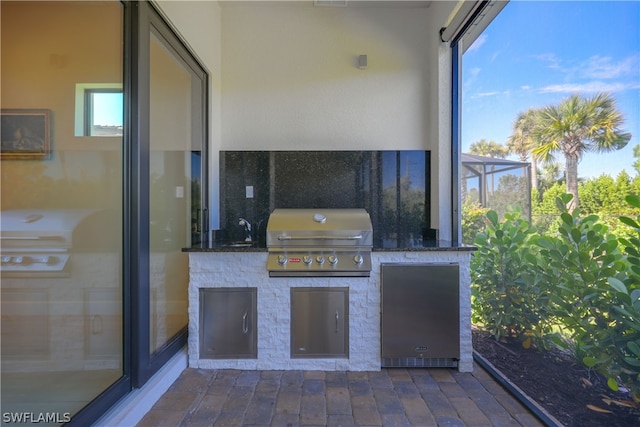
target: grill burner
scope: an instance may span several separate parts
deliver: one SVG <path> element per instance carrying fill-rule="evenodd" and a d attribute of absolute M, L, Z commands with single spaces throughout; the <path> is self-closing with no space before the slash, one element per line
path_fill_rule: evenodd
<path fill-rule="evenodd" d="M 110 232 L 109 230 L 99 233 L 104 227 L 98 211 L 92 210 L 7 210 L 1 212 L 2 228 L 0 235 L 0 245 L 1 257 L 0 276 L 5 277 L 64 277 L 69 275 L 69 265 L 73 252 L 80 252 L 85 248 L 94 248 L 98 245 L 89 238 Z"/>
<path fill-rule="evenodd" d="M 269 252 L 267 266 L 270 276 L 347 276 L 366 277 L 370 276 L 373 235 L 370 217 L 365 209 L 276 209 L 270 216 L 267 227 L 267 247 Z"/>

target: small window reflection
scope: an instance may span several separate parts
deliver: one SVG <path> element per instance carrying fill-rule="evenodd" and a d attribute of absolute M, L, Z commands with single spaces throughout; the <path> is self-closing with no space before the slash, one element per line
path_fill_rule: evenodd
<path fill-rule="evenodd" d="M 123 94 L 121 90 L 117 89 L 112 90 L 106 89 L 87 89 L 85 92 L 85 135 L 90 136 L 123 136 Z"/>

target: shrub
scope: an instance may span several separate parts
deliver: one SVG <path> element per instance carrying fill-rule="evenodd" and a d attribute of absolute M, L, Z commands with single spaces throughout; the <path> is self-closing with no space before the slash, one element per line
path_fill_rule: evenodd
<path fill-rule="evenodd" d="M 624 385 L 630 388 L 636 400 L 640 402 L 640 215 L 635 219 L 628 217 L 621 217 L 620 221 L 631 228 L 636 233 L 628 237 L 623 237 L 619 239 L 628 262 L 627 274 L 609 278 L 609 283 L 615 294 L 616 300 L 612 307 L 612 317 L 617 322 L 611 332 L 614 345 L 613 357 L 610 363 L 600 363 L 599 367 L 602 372 L 608 375 L 611 388 L 616 388 L 614 379 L 616 375 Z M 640 197 L 629 195 L 625 198 L 629 205 L 640 209 Z"/>
<path fill-rule="evenodd" d="M 530 242 L 538 232 L 517 212 L 505 214 L 505 220 L 501 223 L 495 211 L 489 211 L 486 215 L 487 222 L 485 231 L 478 233 L 474 243 L 479 247 L 474 254 L 471 262 L 472 280 L 471 286 L 472 292 L 473 322 L 482 324 L 493 333 L 496 339 L 507 337 L 519 339 L 526 348 L 533 344 L 544 345 L 544 337 L 551 330 L 547 308 L 549 297 L 543 282 L 532 271 L 531 265 L 538 265 L 535 247 Z"/>
<path fill-rule="evenodd" d="M 462 242 L 466 244 L 472 244 L 474 241 L 477 234 L 485 229 L 485 216 L 489 209 L 483 207 L 478 203 L 465 201 L 462 207 L 462 230 L 463 234 L 462 238 Z"/>
<path fill-rule="evenodd" d="M 566 189 L 563 183 L 555 183 L 543 193 L 539 201 L 536 199 L 532 203 L 532 223 L 539 230 L 541 234 L 546 234 L 550 230 L 556 229 L 558 224 L 557 220 L 559 215 L 555 201 L 556 198 L 565 193 Z"/>
<path fill-rule="evenodd" d="M 578 208 L 571 214 L 565 207 L 572 196 L 566 194 L 556 200 L 561 219 L 556 235 L 537 238 L 536 242 L 540 249 L 540 255 L 546 262 L 539 264 L 538 271 L 544 281 L 553 284 L 554 291 L 551 295 L 551 311 L 559 321 L 561 326 L 570 333 L 576 352 L 576 357 L 586 365 L 597 369 L 608 377 L 610 386 L 614 386 L 613 372 L 619 373 L 619 341 L 624 333 L 614 307 L 619 304 L 625 307 L 629 298 L 622 296 L 620 278 L 624 276 L 627 269 L 626 259 L 618 247 L 618 241 L 596 215 L 581 217 Z"/>
<path fill-rule="evenodd" d="M 640 401 L 640 214 L 634 219 L 625 215 L 619 220 L 629 232 L 617 237 L 610 233 L 607 225 L 596 215 L 581 216 L 579 208 L 570 213 L 565 207 L 572 196 L 563 193 L 555 202 L 559 214 L 556 226 L 545 235 L 538 235 L 537 229 L 521 218 L 518 212 L 505 215 L 505 220 L 501 223 L 493 210 L 486 214 L 486 229 L 478 234 L 474 243 L 479 247 L 471 260 L 473 322 L 484 324 L 497 338 L 508 337 L 520 339 L 525 347 L 534 344 L 546 346 L 548 338 L 553 338 L 558 345 L 565 347 L 571 345 L 579 361 L 595 369 L 608 378 L 607 384 L 615 391 L 620 383 L 631 390 L 635 399 Z M 628 205 L 627 212 L 638 212 L 640 208 L 640 197 L 631 194 L 626 197 Z M 553 322 L 571 335 L 571 343 L 550 333 Z"/>

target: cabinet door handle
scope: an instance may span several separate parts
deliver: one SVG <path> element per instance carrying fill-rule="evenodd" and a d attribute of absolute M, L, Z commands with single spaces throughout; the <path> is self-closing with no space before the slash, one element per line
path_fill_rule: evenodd
<path fill-rule="evenodd" d="M 338 333 L 339 333 L 339 314 L 337 310 L 335 314 L 336 327 L 335 332 Z"/>
<path fill-rule="evenodd" d="M 245 312 L 242 318 L 242 330 L 244 334 L 247 334 L 248 332 L 248 311 L 245 311 Z"/>
<path fill-rule="evenodd" d="M 95 315 L 91 316 L 91 334 L 96 335 L 102 334 L 103 328 L 103 319 L 101 315 Z"/>

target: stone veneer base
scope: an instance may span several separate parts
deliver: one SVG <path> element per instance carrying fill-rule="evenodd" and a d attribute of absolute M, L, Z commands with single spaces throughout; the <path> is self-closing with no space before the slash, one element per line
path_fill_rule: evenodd
<path fill-rule="evenodd" d="M 471 251 L 398 251 L 393 252 L 372 252 L 372 274 L 367 278 L 303 277 L 269 277 L 266 270 L 267 252 L 189 252 L 190 277 L 189 292 L 189 339 L 188 344 L 189 366 L 193 368 L 213 369 L 362 371 L 379 371 L 381 367 L 380 343 L 381 339 L 381 312 L 380 263 L 458 263 L 460 267 L 460 358 L 457 370 L 470 373 L 473 369 L 473 352 L 471 338 L 470 273 L 469 266 Z M 290 287 L 349 287 L 349 358 L 290 359 Z M 199 359 L 199 288 L 257 287 L 258 337 L 258 359 Z"/>

